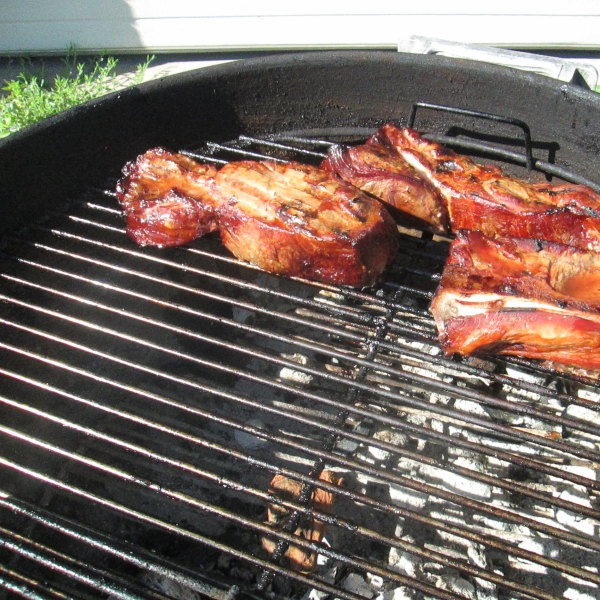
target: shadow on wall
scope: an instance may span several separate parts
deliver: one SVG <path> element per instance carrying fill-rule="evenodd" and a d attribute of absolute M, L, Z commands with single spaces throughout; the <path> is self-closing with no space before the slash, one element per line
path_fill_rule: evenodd
<path fill-rule="evenodd" d="M 26 0 L 21 2 L 0 2 L 0 88 L 4 87 L 4 82 L 17 78 L 22 74 L 43 79 L 47 82 L 53 81 L 57 75 L 68 76 L 73 67 L 65 64 L 64 55 L 76 54 L 78 62 L 84 62 L 85 56 L 97 56 L 104 53 L 115 54 L 140 48 L 142 43 L 135 25 L 135 19 L 130 6 L 126 0 L 50 0 L 35 2 Z M 114 74 L 130 72 L 139 64 L 145 60 L 145 56 L 137 56 L 131 60 L 119 60 Z"/>
<path fill-rule="evenodd" d="M 19 55 L 31 56 L 64 54 L 69 47 L 73 47 L 81 54 L 107 51 L 111 53 L 130 52 L 138 51 L 143 45 L 135 25 L 135 19 L 129 3 L 125 0 L 104 0 L 100 2 L 93 0 L 45 0 L 41 2 L 26 1 L 20 2 L 0 2 L 0 54 L 13 57 Z"/>

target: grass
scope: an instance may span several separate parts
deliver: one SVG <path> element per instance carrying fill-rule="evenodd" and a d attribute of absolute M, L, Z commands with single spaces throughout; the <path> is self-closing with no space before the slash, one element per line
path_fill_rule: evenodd
<path fill-rule="evenodd" d="M 0 139 L 27 126 L 72 107 L 129 85 L 141 83 L 147 68 L 154 58 L 149 56 L 145 62 L 139 65 L 134 73 L 125 79 L 117 75 L 118 59 L 108 56 L 79 61 L 70 51 L 64 61 L 63 73 L 56 75 L 51 83 L 46 82 L 44 76 L 44 67 L 33 69 L 30 61 L 23 61 L 21 73 L 14 79 L 6 81 L 3 90 L 4 94 L 0 99 Z"/>

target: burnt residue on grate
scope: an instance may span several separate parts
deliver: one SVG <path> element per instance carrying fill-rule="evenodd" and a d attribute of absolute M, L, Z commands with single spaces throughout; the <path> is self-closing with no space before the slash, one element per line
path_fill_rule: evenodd
<path fill-rule="evenodd" d="M 410 232 L 402 233 L 400 254 L 379 285 L 361 291 L 272 276 L 230 257 L 216 237 L 203 238 L 186 247 L 166 250 L 139 249 L 128 239 L 114 196 L 91 190 L 87 197 L 49 214 L 36 226 L 7 238 L 0 259 L 0 585 L 14 595 L 49 598 L 67 594 L 81 597 L 282 598 L 541 598 L 591 599 L 598 596 L 600 559 L 600 389 L 590 380 L 562 374 L 529 361 L 496 358 L 455 360 L 442 356 L 428 308 L 446 257 L 449 241 Z M 364 133 L 345 131 L 321 140 L 286 135 L 263 140 L 247 138 L 193 150 L 193 154 L 215 162 L 262 156 L 318 163 L 331 140 L 358 141 Z M 283 478 L 299 493 L 286 495 L 272 483 Z M 292 561 L 294 550 L 312 564 L 304 570 Z"/>

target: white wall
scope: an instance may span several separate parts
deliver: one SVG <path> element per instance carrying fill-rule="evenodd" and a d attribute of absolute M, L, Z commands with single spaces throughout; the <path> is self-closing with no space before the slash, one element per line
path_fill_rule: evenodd
<path fill-rule="evenodd" d="M 600 50 L 600 0 L 573 0 L 559 3 L 536 0 L 507 0 L 492 2 L 467 0 L 375 1 L 356 7 L 348 1 L 265 2 L 172 0 L 0 0 L 0 54 L 42 54 L 63 53 L 69 45 L 75 45 L 79 50 L 120 52 L 201 51 L 328 48 L 395 48 L 399 39 L 414 35 L 515 48 L 575 48 Z"/>

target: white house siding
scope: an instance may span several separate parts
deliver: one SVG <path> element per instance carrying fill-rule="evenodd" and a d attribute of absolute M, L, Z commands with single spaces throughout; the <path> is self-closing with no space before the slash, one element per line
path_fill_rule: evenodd
<path fill-rule="evenodd" d="M 423 0 L 419 2 L 391 1 L 367 2 L 358 7 L 347 1 L 260 2 L 173 0 L 0 0 L 0 54 L 60 54 L 73 44 L 80 52 L 105 50 L 115 53 L 224 51 L 330 48 L 396 48 L 399 39 L 414 35 L 515 48 L 575 49 L 600 50 L 600 0 L 581 0 L 559 3 L 535 0 L 505 0 L 501 2 Z"/>

